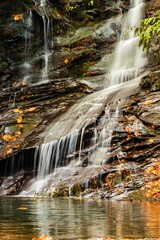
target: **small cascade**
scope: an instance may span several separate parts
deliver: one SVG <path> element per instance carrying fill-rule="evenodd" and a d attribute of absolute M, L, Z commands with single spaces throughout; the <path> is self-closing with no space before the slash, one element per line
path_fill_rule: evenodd
<path fill-rule="evenodd" d="M 36 6 L 38 6 L 38 8 L 42 16 L 43 22 L 44 40 L 44 56 L 43 54 L 44 62 L 44 66 L 42 70 L 42 81 L 47 80 L 48 80 L 48 66 L 49 58 L 51 54 L 50 48 L 52 47 L 52 24 L 48 15 L 47 8 L 46 9 L 47 3 L 47 1 L 45 0 L 41 0 L 40 2 L 36 0 L 37 1 L 34 1 Z"/>
<path fill-rule="evenodd" d="M 40 16 L 41 16 L 43 24 L 42 26 L 43 28 L 43 47 L 38 51 L 40 51 L 39 56 L 33 52 L 31 52 L 32 47 L 33 49 L 31 38 L 32 36 L 31 31 L 33 26 L 33 30 L 35 26 L 34 20 L 35 22 L 35 17 L 33 12 L 30 10 L 27 18 L 25 21 L 26 30 L 25 31 L 25 58 L 24 62 L 21 67 L 23 76 L 22 83 L 22 85 L 33 84 L 37 84 L 37 80 L 38 78 L 38 84 L 40 83 L 39 82 L 48 81 L 48 75 L 49 59 L 52 53 L 51 48 L 53 47 L 52 34 L 52 23 L 50 19 L 48 11 L 47 2 L 46 0 L 34 0 L 34 3 L 37 11 Z M 34 67 L 35 61 L 39 60 L 37 59 L 43 59 L 43 63 L 42 68 L 40 74 L 40 76 L 37 74 L 36 78 L 34 72 Z"/>
<path fill-rule="evenodd" d="M 110 70 L 109 76 L 106 78 L 109 79 L 109 86 L 111 86 L 125 82 L 136 78 L 140 75 L 142 74 L 144 68 L 147 63 L 146 57 L 145 57 L 142 49 L 138 47 L 139 41 L 139 37 L 134 36 L 134 30 L 131 30 L 131 27 L 135 27 L 139 25 L 143 15 L 144 9 L 144 5 L 143 0 L 132 0 L 131 3 L 131 8 L 128 12 L 123 18 L 122 16 L 121 24 L 122 24 L 120 40 L 118 44 L 117 45 L 115 52 L 116 52 L 114 60 Z"/>
<path fill-rule="evenodd" d="M 26 21 L 26 25 L 25 38 L 25 59 L 28 63 L 29 60 L 29 58 L 31 43 L 31 35 L 32 19 L 32 11 L 29 11 L 29 15 Z"/>
<path fill-rule="evenodd" d="M 43 20 L 44 32 L 44 55 L 45 65 L 42 71 L 42 80 L 44 80 L 48 78 L 48 68 L 49 54 L 50 56 L 48 42 L 48 37 L 50 34 L 50 21 L 48 17 L 46 20 L 46 16 L 43 16 Z"/>
<path fill-rule="evenodd" d="M 24 61 L 23 66 L 25 74 L 22 80 L 22 81 L 25 86 L 28 82 L 30 78 L 30 74 L 29 71 L 30 73 L 31 63 L 30 55 L 31 47 L 31 36 L 32 20 L 32 11 L 30 11 L 27 20 L 26 18 L 26 23 L 25 40 L 25 63 Z"/>
<path fill-rule="evenodd" d="M 112 150 L 111 145 L 113 134 L 118 127 L 119 118 L 121 117 L 121 108 L 124 99 L 135 93 L 138 89 L 139 83 L 144 74 L 144 67 L 146 64 L 146 59 L 142 50 L 138 45 L 139 38 L 134 36 L 134 31 L 130 30 L 128 34 L 125 33 L 133 26 L 137 26 L 142 16 L 144 5 L 143 0 L 131 0 L 131 8 L 126 15 L 122 17 L 121 21 L 122 25 L 120 40 L 115 50 L 115 57 L 107 79 L 109 83 L 109 87 L 89 95 L 80 100 L 74 105 L 64 114 L 51 123 L 43 134 L 44 140 L 44 144 L 36 148 L 35 157 L 35 174 L 37 171 L 37 177 L 32 184 L 27 190 L 27 194 L 31 194 L 34 191 L 40 193 L 47 190 L 53 192 L 56 187 L 61 185 L 69 187 L 70 191 L 73 187 L 73 183 L 75 184 L 80 182 L 89 185 L 89 179 L 100 174 L 106 164 L 116 156 L 119 158 L 124 157 L 120 147 Z M 44 14 L 44 38 L 46 59 L 45 61 L 44 76 L 48 71 L 48 51 L 47 34 L 50 34 L 47 30 L 47 24 L 50 25 L 48 18 Z M 44 13 L 46 1 L 41 1 L 40 6 Z"/>
<path fill-rule="evenodd" d="M 73 159 L 75 154 L 76 150 L 78 135 L 80 133 L 76 132 L 73 134 L 71 134 L 61 138 L 61 139 L 45 144 L 44 144 L 36 149 L 35 156 L 35 173 L 36 171 L 36 161 L 39 160 L 38 165 L 38 179 L 43 179 L 46 175 L 50 174 L 53 170 L 53 169 L 57 169 L 59 166 L 63 166 L 68 165 L 68 161 L 66 159 L 70 158 L 69 157 Z"/>

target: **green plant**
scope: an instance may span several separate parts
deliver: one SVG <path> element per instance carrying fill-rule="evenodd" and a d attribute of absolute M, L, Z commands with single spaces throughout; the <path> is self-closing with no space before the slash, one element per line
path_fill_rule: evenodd
<path fill-rule="evenodd" d="M 94 4 L 94 0 L 90 0 L 88 3 L 88 6 L 93 6 Z"/>
<path fill-rule="evenodd" d="M 144 47 L 144 51 L 145 49 L 148 54 L 151 48 L 151 40 L 154 39 L 156 46 L 157 44 L 158 52 L 160 51 L 160 10 L 159 10 L 155 13 L 157 14 L 153 17 L 148 18 L 144 19 L 141 21 L 141 25 L 136 28 L 135 30 L 135 34 L 138 34 L 140 38 L 139 45 Z"/>

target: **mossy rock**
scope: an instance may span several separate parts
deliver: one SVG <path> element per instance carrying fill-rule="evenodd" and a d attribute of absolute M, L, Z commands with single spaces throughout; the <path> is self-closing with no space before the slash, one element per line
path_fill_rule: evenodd
<path fill-rule="evenodd" d="M 70 196 L 74 196 L 79 197 L 81 193 L 84 189 L 81 184 L 76 184 L 71 187 L 70 188 Z"/>
<path fill-rule="evenodd" d="M 56 198 L 57 197 L 68 197 L 69 195 L 69 189 L 67 188 L 60 188 L 62 189 L 57 189 L 52 193 L 52 197 Z"/>

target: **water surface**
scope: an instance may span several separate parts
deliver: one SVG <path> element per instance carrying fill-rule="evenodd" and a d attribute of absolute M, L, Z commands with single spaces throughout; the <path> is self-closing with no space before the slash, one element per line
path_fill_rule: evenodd
<path fill-rule="evenodd" d="M 141 238 L 156 238 L 160 237 L 160 204 L 146 203 L 135 203 L 120 201 L 101 201 L 89 200 L 59 199 L 46 199 L 36 200 L 16 198 L 0 198 L 0 240 L 30 240 L 34 237 L 41 236 L 42 234 L 46 234 L 55 238 L 56 240 L 63 239 L 69 240 L 94 239 L 106 237 L 119 238 L 132 238 L 136 239 Z"/>

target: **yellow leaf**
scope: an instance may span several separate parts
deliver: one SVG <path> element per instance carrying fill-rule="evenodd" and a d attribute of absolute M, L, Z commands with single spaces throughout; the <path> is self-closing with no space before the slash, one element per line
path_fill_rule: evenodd
<path fill-rule="evenodd" d="M 3 134 L 2 133 L 1 137 L 3 140 L 8 141 L 12 139 L 12 136 Z"/>
<path fill-rule="evenodd" d="M 18 208 L 18 210 L 27 210 L 29 209 L 25 207 L 22 207 Z"/>
<path fill-rule="evenodd" d="M 15 134 L 15 138 L 20 137 L 21 133 L 21 131 L 17 131 Z"/>
<path fill-rule="evenodd" d="M 56 16 L 59 17 L 61 17 L 61 15 L 57 12 L 56 11 Z"/>
<path fill-rule="evenodd" d="M 37 107 L 32 107 L 27 110 L 30 112 L 31 112 L 35 110 L 36 108 Z"/>
<path fill-rule="evenodd" d="M 18 149 L 20 145 L 18 145 L 20 144 L 16 145 L 15 144 L 14 149 Z"/>
<path fill-rule="evenodd" d="M 70 60 L 66 59 L 64 61 L 67 65 L 69 61 Z"/>
<path fill-rule="evenodd" d="M 14 15 L 13 17 L 15 21 L 23 20 L 23 14 L 16 14 L 18 15 Z"/>
<path fill-rule="evenodd" d="M 24 111 L 27 112 L 31 112 L 35 110 L 36 108 L 37 107 L 32 107 Z"/>
<path fill-rule="evenodd" d="M 24 112 L 22 110 L 18 109 L 14 109 L 13 112 L 22 114 Z"/>
<path fill-rule="evenodd" d="M 7 152 L 7 154 L 9 154 L 13 152 L 12 148 L 11 150 L 10 148 Z"/>
<path fill-rule="evenodd" d="M 23 117 L 19 117 L 16 119 L 17 123 L 21 123 L 23 119 L 21 118 Z"/>
<path fill-rule="evenodd" d="M 146 106 L 147 105 L 151 105 L 152 104 L 152 100 L 149 100 L 149 99 L 145 101 Z"/>
<path fill-rule="evenodd" d="M 40 237 L 36 238 L 32 238 L 32 240 L 55 240 L 51 237 L 47 237 L 46 234 L 44 234 Z"/>
<path fill-rule="evenodd" d="M 7 149 L 11 148 L 11 145 L 7 145 L 6 148 Z"/>

